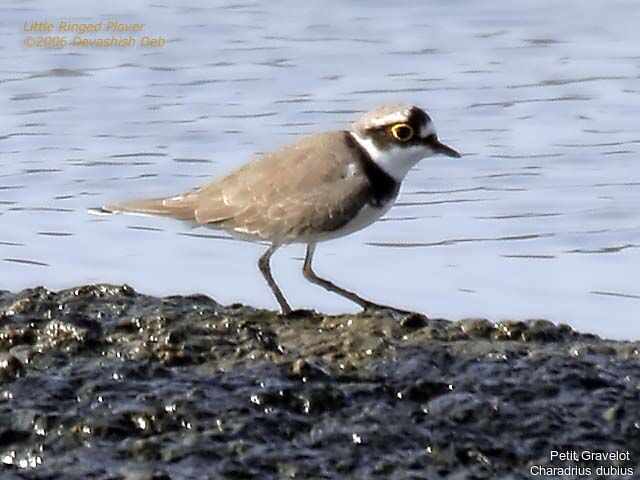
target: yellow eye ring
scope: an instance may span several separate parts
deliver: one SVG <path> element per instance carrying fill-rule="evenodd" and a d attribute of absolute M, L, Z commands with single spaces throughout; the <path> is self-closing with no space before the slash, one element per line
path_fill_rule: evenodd
<path fill-rule="evenodd" d="M 390 130 L 392 137 L 396 140 L 402 142 L 406 142 L 412 139 L 415 133 L 413 128 L 409 124 L 405 123 L 399 123 L 392 126 Z"/>

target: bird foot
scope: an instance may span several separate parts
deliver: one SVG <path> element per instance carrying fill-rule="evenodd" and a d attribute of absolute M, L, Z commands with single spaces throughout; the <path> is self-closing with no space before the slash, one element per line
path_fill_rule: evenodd
<path fill-rule="evenodd" d="M 279 316 L 288 319 L 297 319 L 310 318 L 316 316 L 317 312 L 315 310 L 307 309 L 290 309 L 285 311 L 283 309 L 279 315 Z"/>
<path fill-rule="evenodd" d="M 364 312 L 371 313 L 379 312 L 383 313 L 385 312 L 400 315 L 409 315 L 417 313 L 414 312 L 386 305 L 378 304 L 372 302 L 368 302 L 362 306 Z"/>

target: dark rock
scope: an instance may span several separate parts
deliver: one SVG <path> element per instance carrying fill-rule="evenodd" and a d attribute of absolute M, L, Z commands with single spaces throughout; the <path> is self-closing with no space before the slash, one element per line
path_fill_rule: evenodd
<path fill-rule="evenodd" d="M 496 325 L 492 323 L 485 319 L 466 319 L 455 323 L 459 325 L 462 331 L 471 338 L 489 338 L 496 329 Z"/>
<path fill-rule="evenodd" d="M 26 370 L 22 363 L 19 359 L 12 355 L 8 354 L 0 354 L 0 384 L 14 381 L 16 379 L 21 376 L 25 375 Z"/>
<path fill-rule="evenodd" d="M 617 464 L 640 472 L 640 425 L 637 412 L 640 398 L 640 343 L 609 341 L 543 320 L 492 322 L 479 318 L 454 322 L 383 310 L 334 317 L 301 310 L 287 316 L 238 304 L 226 307 L 203 295 L 157 298 L 139 294 L 128 286 L 92 285 L 55 292 L 39 287 L 16 293 L 0 292 L 0 453 L 8 478 L 180 479 L 185 478 L 302 478 L 529 479 L 531 464 L 550 466 L 549 450 L 629 451 L 631 460 Z"/>
<path fill-rule="evenodd" d="M 428 322 L 428 318 L 422 314 L 416 313 L 412 313 L 407 315 L 402 319 L 400 323 L 402 327 L 409 329 L 416 329 L 421 328 L 427 326 Z"/>

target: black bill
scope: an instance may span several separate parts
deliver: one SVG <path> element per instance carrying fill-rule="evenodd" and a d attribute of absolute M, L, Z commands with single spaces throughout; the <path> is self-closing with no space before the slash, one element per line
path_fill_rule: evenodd
<path fill-rule="evenodd" d="M 434 152 L 442 154 L 450 157 L 454 157 L 458 158 L 461 157 L 460 153 L 448 146 L 444 144 L 439 141 L 436 135 L 431 135 L 424 140 L 425 145 L 429 146 Z"/>

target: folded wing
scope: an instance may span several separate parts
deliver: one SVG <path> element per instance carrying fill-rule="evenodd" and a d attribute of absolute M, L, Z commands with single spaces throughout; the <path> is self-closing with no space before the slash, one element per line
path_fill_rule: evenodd
<path fill-rule="evenodd" d="M 183 195 L 173 197 L 136 201 L 103 208 L 108 211 L 125 212 L 165 216 L 223 229 L 268 240 L 285 242 L 300 236 L 339 229 L 367 203 L 369 184 L 367 178 L 358 162 L 354 162 L 354 144 L 347 132 L 337 131 L 313 135 L 261 157 L 222 178 Z"/>

